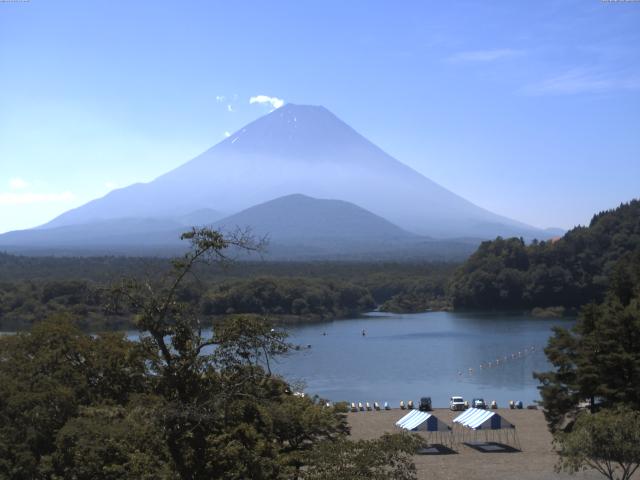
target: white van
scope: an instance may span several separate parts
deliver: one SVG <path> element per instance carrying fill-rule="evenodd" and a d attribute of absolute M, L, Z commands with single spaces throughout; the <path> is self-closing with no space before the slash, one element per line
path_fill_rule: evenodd
<path fill-rule="evenodd" d="M 450 409 L 454 411 L 461 410 L 465 410 L 465 403 L 463 397 L 459 396 L 452 396 L 450 399 Z"/>

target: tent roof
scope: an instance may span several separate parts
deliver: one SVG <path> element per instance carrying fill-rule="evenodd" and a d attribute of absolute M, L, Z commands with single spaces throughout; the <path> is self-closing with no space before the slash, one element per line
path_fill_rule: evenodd
<path fill-rule="evenodd" d="M 408 430 L 439 431 L 446 431 L 450 430 L 450 427 L 442 422 L 436 417 L 430 413 L 417 410 L 413 410 L 396 422 L 396 426 Z"/>
<path fill-rule="evenodd" d="M 489 429 L 493 430 L 507 428 L 514 428 L 516 427 L 507 421 L 496 412 L 482 409 L 470 408 L 453 420 L 454 423 L 458 423 L 466 427 L 476 430 L 484 429 Z"/>

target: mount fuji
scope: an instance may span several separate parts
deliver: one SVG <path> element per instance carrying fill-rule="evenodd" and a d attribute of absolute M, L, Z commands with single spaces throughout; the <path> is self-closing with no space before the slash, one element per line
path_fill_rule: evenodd
<path fill-rule="evenodd" d="M 254 121 L 195 158 L 148 183 L 139 183 L 117 190 L 61 215 L 44 225 L 34 229 L 0 235 L 0 246 L 50 246 L 49 239 L 56 237 L 55 244 L 72 248 L 76 243 L 88 248 L 109 243 L 108 238 L 94 239 L 97 226 L 106 224 L 117 231 L 120 223 L 124 224 L 118 243 L 127 244 L 127 232 L 138 219 L 140 227 L 133 229 L 130 244 L 136 245 L 147 224 L 154 225 L 149 233 L 158 234 L 163 222 L 171 233 L 187 218 L 210 224 L 254 206 L 282 197 L 301 194 L 288 199 L 309 197 L 342 201 L 341 206 L 353 204 L 406 234 L 440 240 L 454 238 L 490 239 L 498 235 L 548 238 L 550 233 L 488 211 L 455 194 L 390 156 L 323 107 L 288 104 Z M 273 235 L 282 226 L 276 220 L 267 225 L 262 221 L 261 230 L 272 228 Z M 288 224 L 289 239 L 294 239 L 295 225 Z M 299 231 L 301 239 L 307 235 L 302 224 Z M 331 217 L 322 221 L 331 228 Z M 369 230 L 370 237 L 375 239 L 377 232 Z M 209 217 L 196 212 L 213 212 Z"/>

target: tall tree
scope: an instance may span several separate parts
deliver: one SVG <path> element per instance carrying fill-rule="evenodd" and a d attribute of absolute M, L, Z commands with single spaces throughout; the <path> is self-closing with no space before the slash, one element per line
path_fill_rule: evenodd
<path fill-rule="evenodd" d="M 625 255 L 618 263 L 610 290 L 603 304 L 591 304 L 582 309 L 580 318 L 571 330 L 557 329 L 544 352 L 555 367 L 554 371 L 535 374 L 542 384 L 540 388 L 547 419 L 553 431 L 561 426 L 567 415 L 575 414 L 581 401 L 589 401 L 593 411 L 597 405 L 607 408 L 623 405 L 640 410 L 640 280 L 640 252 Z"/>
<path fill-rule="evenodd" d="M 286 382 L 272 374 L 270 366 L 273 358 L 288 351 L 285 334 L 255 316 L 235 316 L 215 328 L 210 335 L 200 322 L 197 302 L 181 300 L 179 295 L 181 285 L 199 263 L 223 263 L 229 261 L 228 252 L 233 249 L 257 251 L 262 246 L 244 233 L 227 236 L 211 229 L 194 229 L 181 237 L 191 242 L 191 248 L 182 259 L 176 260 L 169 276 L 158 281 L 127 280 L 114 289 L 116 304 L 124 300 L 137 316 L 137 323 L 142 333 L 141 342 L 146 351 L 150 369 L 155 375 L 155 392 L 163 399 L 156 412 L 174 467 L 181 479 L 228 478 L 279 478 L 298 467 L 293 451 L 309 449 L 317 439 L 331 438 L 346 431 L 344 416 L 333 408 L 323 411 L 322 403 L 307 399 L 299 400 L 292 396 Z M 304 417 L 314 418 L 311 422 L 307 419 L 303 438 L 293 429 L 286 428 L 277 413 L 283 409 L 295 416 L 289 422 L 305 423 Z"/>

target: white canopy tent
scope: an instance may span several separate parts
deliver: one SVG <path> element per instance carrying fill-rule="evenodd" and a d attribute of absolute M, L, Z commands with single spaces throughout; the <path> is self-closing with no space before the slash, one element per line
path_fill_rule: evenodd
<path fill-rule="evenodd" d="M 395 425 L 400 428 L 411 431 L 425 432 L 427 435 L 427 440 L 431 443 L 439 443 L 445 445 L 451 445 L 452 441 L 452 431 L 451 427 L 441 421 L 431 413 L 417 410 L 412 410 L 396 422 Z"/>
<path fill-rule="evenodd" d="M 501 443 L 511 444 L 511 438 L 514 447 L 520 449 L 520 445 L 516 433 L 516 427 L 496 412 L 489 410 L 470 408 L 453 420 L 454 426 L 460 426 L 459 431 L 461 438 L 461 442 L 469 441 L 473 440 L 477 442 L 482 431 L 484 434 L 484 438 L 486 442 L 491 441 L 498 441 Z"/>

